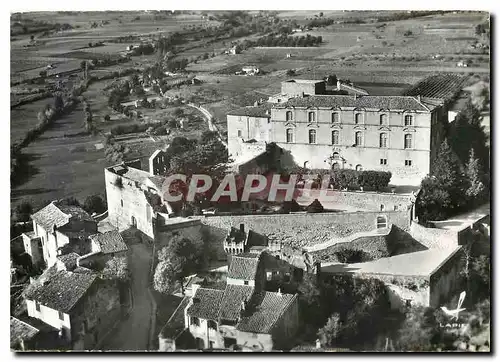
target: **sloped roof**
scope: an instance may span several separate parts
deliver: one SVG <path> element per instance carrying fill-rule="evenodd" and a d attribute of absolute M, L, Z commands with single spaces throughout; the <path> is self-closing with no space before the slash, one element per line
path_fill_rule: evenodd
<path fill-rule="evenodd" d="M 55 272 L 51 267 L 46 272 L 50 272 L 50 277 L 44 278 L 42 282 L 36 282 L 30 286 L 29 290 L 26 291 L 25 295 L 27 299 L 34 300 L 43 305 L 53 309 L 67 313 L 71 311 L 97 279 L 97 275 L 94 273 L 90 274 L 65 271 L 64 270 Z"/>
<path fill-rule="evenodd" d="M 77 206 L 70 205 L 65 205 L 55 201 L 54 201 L 32 215 L 31 216 L 32 219 L 46 230 L 51 230 L 54 225 L 59 228 L 69 223 L 69 218 L 85 221 L 93 221 L 92 217 L 84 210 Z"/>
<path fill-rule="evenodd" d="M 12 316 L 11 315 L 10 322 L 10 348 L 16 348 L 17 344 L 21 341 L 28 341 L 35 337 L 39 333 L 38 329 Z"/>
<path fill-rule="evenodd" d="M 361 108 L 381 110 L 380 109 L 398 110 L 402 111 L 407 110 L 411 110 L 428 112 L 432 109 L 418 101 L 416 97 L 408 96 L 359 96 L 355 97 L 351 95 L 313 95 L 311 96 L 297 97 L 275 106 L 276 108 L 295 107 L 308 107 L 329 108 L 333 107 L 348 108 Z"/>
<path fill-rule="evenodd" d="M 184 311 L 188 304 L 191 298 L 186 296 L 185 296 L 175 310 L 165 325 L 160 332 L 160 336 L 163 338 L 168 338 L 175 339 L 185 328 Z"/>
<path fill-rule="evenodd" d="M 199 287 L 196 291 L 195 295 L 193 297 L 193 304 L 188 308 L 187 313 L 188 315 L 204 319 L 217 320 L 221 304 L 222 298 L 224 294 L 224 290 L 211 289 Z"/>
<path fill-rule="evenodd" d="M 262 106 L 247 107 L 243 107 L 232 110 L 228 112 L 228 115 L 242 116 L 255 117 L 265 118 L 269 118 L 271 117 L 270 112 L 268 115 L 268 111 L 272 108 L 268 105 L 260 105 Z"/>
<path fill-rule="evenodd" d="M 232 320 L 236 320 L 240 317 L 241 304 L 244 300 L 249 301 L 254 291 L 254 287 L 250 286 L 232 285 L 228 284 L 225 290 L 222 298 L 220 310 L 219 314 L 219 318 L 223 319 Z"/>
<path fill-rule="evenodd" d="M 57 257 L 57 259 L 63 263 L 68 271 L 72 271 L 76 268 L 77 264 L 77 259 L 81 256 L 75 252 L 71 252 L 71 253 L 63 255 Z"/>
<path fill-rule="evenodd" d="M 260 261 L 259 254 L 247 253 L 242 253 L 244 254 L 235 255 L 232 257 L 227 276 L 229 278 L 245 280 L 254 280 L 257 272 L 259 261 Z"/>
<path fill-rule="evenodd" d="M 264 292 L 254 295 L 252 302 L 247 310 L 242 317 L 236 328 L 241 331 L 256 333 L 269 333 L 285 311 L 296 297 L 298 296 L 293 294 L 287 294 L 272 292 Z"/>
<path fill-rule="evenodd" d="M 99 246 L 101 252 L 105 254 L 125 251 L 129 250 L 123 239 L 120 233 L 116 230 L 113 230 L 102 233 L 91 235 L 89 238 Z"/>

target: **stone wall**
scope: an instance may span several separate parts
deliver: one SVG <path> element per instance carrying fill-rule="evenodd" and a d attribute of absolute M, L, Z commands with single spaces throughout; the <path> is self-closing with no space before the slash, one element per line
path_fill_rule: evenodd
<path fill-rule="evenodd" d="M 414 239 L 423 245 L 428 248 L 447 248 L 458 245 L 458 239 L 457 232 L 452 230 L 448 230 L 435 228 L 427 228 L 412 221 L 409 232 Z"/>
<path fill-rule="evenodd" d="M 222 245 L 225 238 L 231 227 L 239 228 L 240 224 L 244 224 L 246 230 L 253 230 L 283 244 L 298 247 L 325 242 L 333 238 L 341 238 L 360 231 L 370 231 L 376 229 L 376 223 L 377 217 L 382 215 L 386 217 L 388 225 L 393 224 L 404 230 L 409 230 L 410 216 L 409 211 L 388 211 L 386 212 L 356 212 L 334 213 L 252 215 L 213 216 L 201 218 L 201 222 L 207 226 L 211 242 Z"/>
<path fill-rule="evenodd" d="M 388 236 L 383 235 L 377 236 L 366 236 L 357 238 L 350 242 L 339 243 L 322 250 L 309 252 L 314 257 L 314 261 L 318 261 L 323 263 L 328 262 L 338 262 L 335 253 L 344 249 L 357 250 L 361 251 L 369 259 L 360 261 L 360 262 L 372 260 L 391 256 L 391 247 L 388 242 Z"/>
<path fill-rule="evenodd" d="M 456 292 L 459 285 L 459 280 L 460 272 L 463 267 L 463 252 L 461 248 L 459 248 L 430 276 L 430 299 L 429 303 L 431 307 L 437 308 L 447 302 L 450 296 L 455 292 Z"/>

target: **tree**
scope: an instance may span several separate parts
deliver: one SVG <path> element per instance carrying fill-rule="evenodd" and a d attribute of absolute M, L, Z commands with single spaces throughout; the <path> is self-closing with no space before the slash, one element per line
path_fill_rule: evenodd
<path fill-rule="evenodd" d="M 334 313 L 328 320 L 324 327 L 320 328 L 318 332 L 318 336 L 322 344 L 330 347 L 334 346 L 340 335 L 342 326 L 339 313 Z"/>
<path fill-rule="evenodd" d="M 95 195 L 91 195 L 86 198 L 84 202 L 83 209 L 88 212 L 91 213 L 95 213 L 100 214 L 106 211 L 107 210 L 107 206 L 106 202 L 100 195 L 96 194 Z"/>
<path fill-rule="evenodd" d="M 39 72 L 40 77 L 43 78 L 47 77 L 47 70 L 43 70 Z"/>
<path fill-rule="evenodd" d="M 288 71 L 287 69 L 286 75 L 289 76 L 294 76 L 296 75 L 296 71 L 293 69 L 289 69 Z"/>
<path fill-rule="evenodd" d="M 129 273 L 127 257 L 118 257 L 116 256 L 106 261 L 104 268 L 101 271 L 101 276 L 105 279 L 118 280 L 124 282 L 130 279 L 130 275 Z"/>
<path fill-rule="evenodd" d="M 30 216 L 33 212 L 33 208 L 30 202 L 24 201 L 14 207 L 13 217 L 14 221 L 19 222 L 26 222 L 30 220 Z"/>
<path fill-rule="evenodd" d="M 449 144 L 458 157 L 462 164 L 468 163 L 470 149 L 473 148 L 481 164 L 484 168 L 485 173 L 489 173 L 489 159 L 488 138 L 484 132 L 484 128 L 481 124 L 481 116 L 480 112 L 470 99 L 463 109 L 459 113 L 451 125 L 449 132 Z"/>
<path fill-rule="evenodd" d="M 80 62 L 80 68 L 83 70 L 87 69 L 86 68 L 87 62 L 84 60 Z"/>
<path fill-rule="evenodd" d="M 174 287 L 176 282 L 181 284 L 182 291 L 184 294 L 183 283 L 183 279 L 201 269 L 204 262 L 204 248 L 203 243 L 196 243 L 186 238 L 175 237 L 171 241 L 168 246 L 161 249 L 158 255 L 159 262 L 154 277 L 155 287 L 158 291 L 163 292 L 170 290 Z"/>
<path fill-rule="evenodd" d="M 416 351 L 420 352 L 433 350 L 433 346 L 439 339 L 438 328 L 432 308 L 418 307 L 412 307 L 407 313 L 404 321 L 398 331 L 398 334 L 395 345 L 397 350 L 404 351 Z"/>
<path fill-rule="evenodd" d="M 455 214 L 463 208 L 467 202 L 465 195 L 467 187 L 467 180 L 461 168 L 460 162 L 445 140 L 441 145 L 433 169 L 433 175 L 424 178 L 421 184 L 421 189 L 416 204 L 416 210 L 419 217 L 423 222 L 431 220 L 442 220 L 451 215 Z"/>
<path fill-rule="evenodd" d="M 333 75 L 329 75 L 326 80 L 327 84 L 327 85 L 332 86 L 336 85 L 338 80 L 337 76 L 334 73 Z"/>
<path fill-rule="evenodd" d="M 469 182 L 469 186 L 466 191 L 466 195 L 472 204 L 477 205 L 483 203 L 487 197 L 487 188 L 484 182 L 485 176 L 481 170 L 481 166 L 478 159 L 475 157 L 475 153 L 473 147 L 470 151 L 469 160 L 465 167 L 465 173 Z"/>
<path fill-rule="evenodd" d="M 64 105 L 64 102 L 63 97 L 61 93 L 58 93 L 54 94 L 54 107 L 57 112 L 59 112 L 63 109 Z"/>

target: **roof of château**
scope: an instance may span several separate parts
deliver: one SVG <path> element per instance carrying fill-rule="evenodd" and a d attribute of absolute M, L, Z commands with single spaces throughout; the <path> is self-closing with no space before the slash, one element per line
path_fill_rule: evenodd
<path fill-rule="evenodd" d="M 76 273 L 63 270 L 59 271 L 50 268 L 43 274 L 50 273 L 50 275 L 41 275 L 41 281 L 36 281 L 28 287 L 25 293 L 26 299 L 34 300 L 43 305 L 56 310 L 67 313 L 71 311 L 94 283 L 97 278 L 97 274 L 93 273 Z"/>
<path fill-rule="evenodd" d="M 51 230 L 54 227 L 59 228 L 69 223 L 69 218 L 84 221 L 93 221 L 92 217 L 84 210 L 80 207 L 72 205 L 66 205 L 56 201 L 52 201 L 52 202 L 31 216 L 33 220 L 47 231 Z"/>
<path fill-rule="evenodd" d="M 243 116 L 254 117 L 267 118 L 271 118 L 270 111 L 269 111 L 271 107 L 272 106 L 265 104 L 259 106 L 255 106 L 243 107 L 232 110 L 228 112 L 228 115 Z"/>
<path fill-rule="evenodd" d="M 361 108 L 381 110 L 381 109 L 394 110 L 399 110 L 403 111 L 408 110 L 428 112 L 433 109 L 432 104 L 425 105 L 415 97 L 409 96 L 365 96 L 339 95 L 310 95 L 312 96 L 297 97 L 275 106 L 276 108 L 297 107 L 307 107 L 330 108 L 334 107 L 347 108 Z"/>
<path fill-rule="evenodd" d="M 241 254 L 232 256 L 227 276 L 228 278 L 246 280 L 254 280 L 257 273 L 258 266 L 260 261 L 259 254 L 251 253 L 245 253 Z"/>
<path fill-rule="evenodd" d="M 123 239 L 120 233 L 116 230 L 113 230 L 102 233 L 91 235 L 89 238 L 99 246 L 101 252 L 105 254 L 125 251 L 129 250 Z"/>
<path fill-rule="evenodd" d="M 264 292 L 254 295 L 253 299 L 248 308 L 244 313 L 236 328 L 241 331 L 256 333 L 269 333 L 280 318 L 297 296 L 294 294 L 286 294 L 274 292 Z"/>
<path fill-rule="evenodd" d="M 193 301 L 192 305 L 188 308 L 187 313 L 188 315 L 204 319 L 217 320 L 221 304 L 222 298 L 224 294 L 224 290 L 212 289 L 200 287 L 196 291 L 195 295 L 192 297 Z"/>

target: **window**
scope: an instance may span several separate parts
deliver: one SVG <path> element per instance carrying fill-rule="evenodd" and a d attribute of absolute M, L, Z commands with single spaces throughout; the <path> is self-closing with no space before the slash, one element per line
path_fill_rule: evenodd
<path fill-rule="evenodd" d="M 236 344 L 237 342 L 235 338 L 232 338 L 224 337 L 224 347 L 227 348 L 231 347 L 231 346 Z"/>
<path fill-rule="evenodd" d="M 362 123 L 362 114 L 360 113 L 356 113 L 355 116 L 355 124 L 359 124 Z"/>
<path fill-rule="evenodd" d="M 64 313 L 60 311 L 58 312 L 59 316 L 59 319 L 62 321 L 64 321 Z"/>
<path fill-rule="evenodd" d="M 339 131 L 335 130 L 333 131 L 332 132 L 332 144 L 334 145 L 338 145 L 339 143 Z"/>
<path fill-rule="evenodd" d="M 315 113 L 313 112 L 309 112 L 308 115 L 308 119 L 309 123 L 311 123 L 315 122 Z"/>
<path fill-rule="evenodd" d="M 340 157 L 338 152 L 334 152 L 333 155 L 333 159 L 335 160 L 339 160 L 340 158 Z"/>
<path fill-rule="evenodd" d="M 209 348 L 212 349 L 214 348 L 214 341 L 209 341 Z"/>
<path fill-rule="evenodd" d="M 292 121 L 293 119 L 293 115 L 291 111 L 287 111 L 286 114 L 286 121 Z"/>
<path fill-rule="evenodd" d="M 216 322 L 212 320 L 208 320 L 208 328 L 210 328 L 216 330 L 217 330 L 217 322 Z"/>
<path fill-rule="evenodd" d="M 200 322 L 199 318 L 195 317 L 191 317 L 191 325 L 198 326 L 200 326 Z"/>
<path fill-rule="evenodd" d="M 315 144 L 316 142 L 316 130 L 309 130 L 309 143 L 311 144 Z"/>
<path fill-rule="evenodd" d="M 387 159 L 380 159 L 380 165 L 387 165 Z"/>
<path fill-rule="evenodd" d="M 412 135 L 410 134 L 406 134 L 404 137 L 404 148 L 407 149 L 411 149 L 412 147 Z"/>
<path fill-rule="evenodd" d="M 398 205 L 394 205 L 394 211 L 398 211 Z"/>
<path fill-rule="evenodd" d="M 288 143 L 292 143 L 294 142 L 293 131 L 292 129 L 287 129 L 286 132 L 286 142 Z"/>
<path fill-rule="evenodd" d="M 405 160 L 405 166 L 412 166 L 412 160 Z"/>
<path fill-rule="evenodd" d="M 387 148 L 387 141 L 388 137 L 387 133 L 381 133 L 380 136 L 379 144 L 380 148 Z"/>
<path fill-rule="evenodd" d="M 249 281 L 245 280 L 244 283 L 244 285 L 249 285 Z"/>
<path fill-rule="evenodd" d="M 380 125 L 387 125 L 387 115 L 385 114 L 381 114 L 379 119 L 380 121 Z"/>
<path fill-rule="evenodd" d="M 337 162 L 335 162 L 332 166 L 333 170 L 337 170 L 340 169 L 340 164 Z"/>
<path fill-rule="evenodd" d="M 332 113 L 331 120 L 332 123 L 339 123 L 340 119 L 339 118 L 339 114 L 335 112 L 336 113 Z"/>
<path fill-rule="evenodd" d="M 266 275 L 268 281 L 272 280 L 273 274 L 273 272 L 267 272 Z"/>
<path fill-rule="evenodd" d="M 238 130 L 237 132 L 237 136 L 240 137 L 242 137 L 242 130 Z"/>
<path fill-rule="evenodd" d="M 123 207 L 124 203 L 123 205 L 123 200 L 121 200 L 121 207 Z"/>
<path fill-rule="evenodd" d="M 362 171 L 363 170 L 362 165 L 358 164 L 357 166 L 356 164 L 355 170 L 358 171 Z"/>
<path fill-rule="evenodd" d="M 133 216 L 131 216 L 131 224 L 134 228 L 135 227 L 137 226 L 137 222 L 135 217 Z"/>
<path fill-rule="evenodd" d="M 41 307 L 39 303 L 35 301 L 35 307 L 37 312 L 40 312 L 41 311 Z"/>
<path fill-rule="evenodd" d="M 388 227 L 387 226 L 387 220 L 385 216 L 378 216 L 377 219 L 377 229 L 384 228 Z"/>
<path fill-rule="evenodd" d="M 385 209 L 385 208 L 384 204 L 381 204 L 380 207 L 380 211 L 384 211 Z"/>
<path fill-rule="evenodd" d="M 355 133 L 355 146 L 361 146 L 362 144 L 362 132 L 359 131 Z"/>
<path fill-rule="evenodd" d="M 404 125 L 407 126 L 412 126 L 413 124 L 413 116 L 411 115 L 405 115 L 404 120 Z"/>

